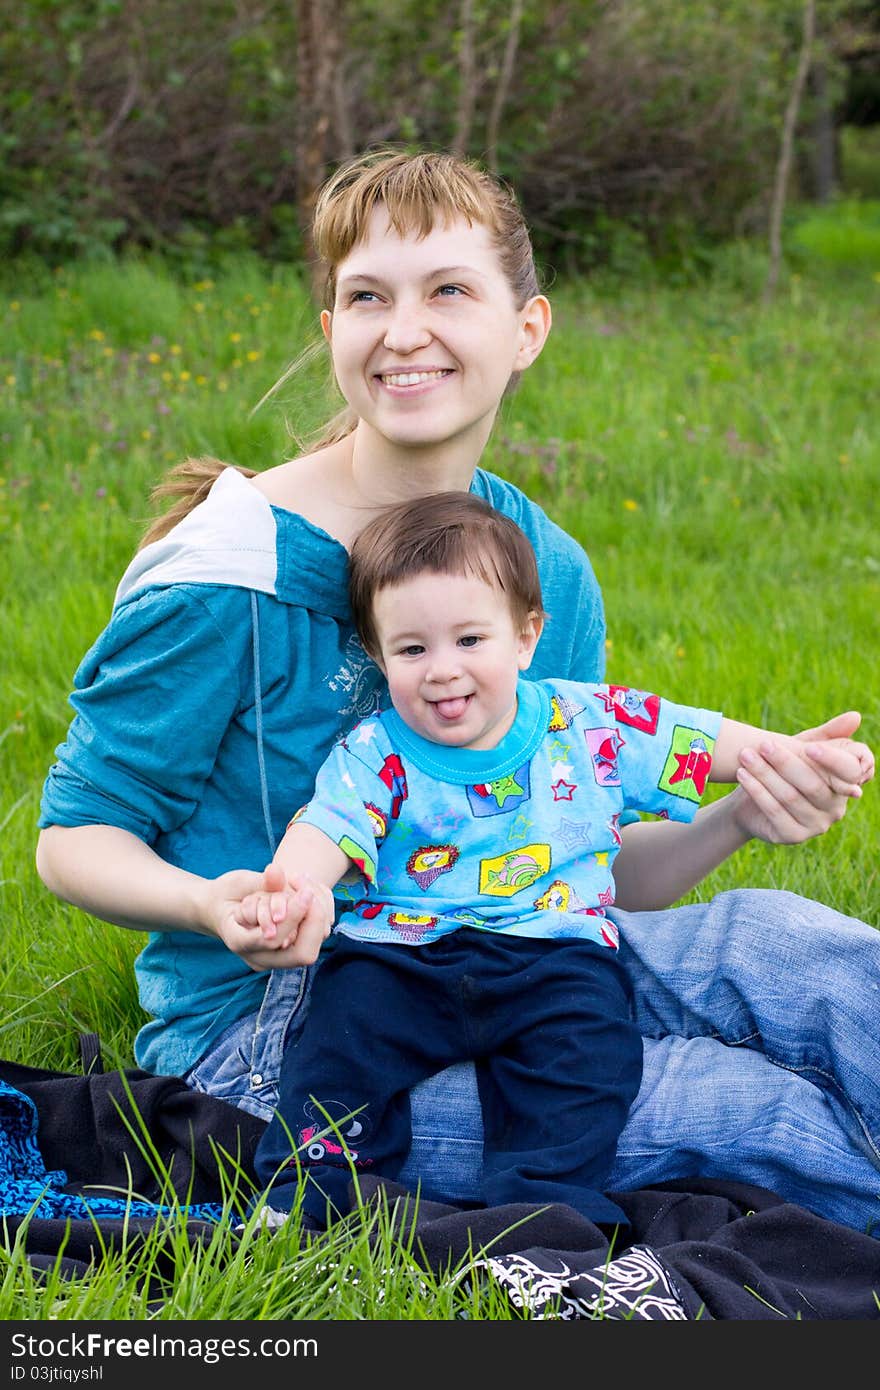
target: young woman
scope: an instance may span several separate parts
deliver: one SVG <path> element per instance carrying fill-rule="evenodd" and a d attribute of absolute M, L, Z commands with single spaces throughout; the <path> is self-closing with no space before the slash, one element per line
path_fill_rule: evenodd
<path fill-rule="evenodd" d="M 478 466 L 504 392 L 539 355 L 550 328 L 550 308 L 536 280 L 528 232 L 512 195 L 478 168 L 450 156 L 379 151 L 351 162 L 330 180 L 317 203 L 314 236 L 329 273 L 322 327 L 347 409 L 313 451 L 252 477 L 219 465 L 150 536 L 121 580 L 111 621 L 75 677 L 74 719 L 45 785 L 37 863 L 47 887 L 96 916 L 149 934 L 135 968 L 147 1021 L 135 1044 L 138 1064 L 152 1072 L 185 1075 L 191 1084 L 269 1119 L 276 1100 L 280 1057 L 308 1006 L 309 918 L 285 953 L 255 946 L 250 933 L 229 928 L 228 902 L 274 882 L 270 862 L 290 811 L 308 798 L 317 769 L 337 736 L 388 697 L 380 675 L 354 637 L 346 590 L 347 548 L 364 524 L 386 503 L 436 491 L 469 488 L 518 521 L 537 551 L 548 621 L 530 674 L 593 681 L 604 676 L 604 620 L 599 590 L 584 551 L 516 488 Z M 742 769 L 738 790 L 701 811 L 691 826 L 661 822 L 628 825 L 617 864 L 617 922 L 645 1045 L 643 1085 L 620 1141 L 611 1187 L 623 1189 L 696 1174 L 758 1182 L 829 1217 L 862 1227 L 880 1212 L 880 1031 L 877 1027 L 880 937 L 871 927 L 789 894 L 727 892 L 706 905 L 668 907 L 751 836 L 791 844 L 826 830 L 872 770 L 868 749 L 831 743 L 856 731 L 859 716 L 848 713 L 809 733 L 810 761 L 770 748 Z M 401 1179 L 454 1202 L 476 1194 L 482 1139 L 473 1071 L 462 1065 L 413 1091 L 413 1149 Z"/>

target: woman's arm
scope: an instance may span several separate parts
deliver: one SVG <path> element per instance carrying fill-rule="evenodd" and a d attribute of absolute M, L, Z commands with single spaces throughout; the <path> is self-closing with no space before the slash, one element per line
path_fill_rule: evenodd
<path fill-rule="evenodd" d="M 236 923 L 234 910 L 248 893 L 279 890 L 283 885 L 270 865 L 265 872 L 236 869 L 210 880 L 168 864 L 134 834 L 116 827 L 96 825 L 69 827 L 50 825 L 40 832 L 36 854 L 37 871 L 47 888 L 57 896 L 99 918 L 126 928 L 151 932 L 186 931 L 217 938 L 255 970 L 295 966 L 308 963 L 314 958 L 312 947 L 317 925 L 312 923 L 312 896 L 305 901 L 300 939 L 282 950 L 266 946 L 259 935 Z"/>
<path fill-rule="evenodd" d="M 739 787 L 729 795 L 701 809 L 691 824 L 663 821 L 634 823 L 622 830 L 623 844 L 615 863 L 616 905 L 628 911 L 655 910 L 671 906 L 753 837 L 775 844 L 798 844 L 824 833 L 846 813 L 849 796 L 836 788 L 853 780 L 853 758 L 859 762 L 863 784 L 873 776 L 873 757 L 864 744 L 853 744 L 851 752 L 837 741 L 849 738 L 857 730 L 861 717 L 850 711 L 796 736 L 799 741 L 816 745 L 808 761 L 777 740 L 771 754 L 752 753 L 748 769 L 738 769 Z"/>

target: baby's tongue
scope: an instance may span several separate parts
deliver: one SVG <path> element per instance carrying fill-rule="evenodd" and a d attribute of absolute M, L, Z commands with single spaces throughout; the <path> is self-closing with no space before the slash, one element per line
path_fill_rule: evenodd
<path fill-rule="evenodd" d="M 463 713 L 467 704 L 467 697 L 458 697 L 456 698 L 442 700 L 435 702 L 435 709 L 442 719 L 452 720 L 459 718 Z"/>

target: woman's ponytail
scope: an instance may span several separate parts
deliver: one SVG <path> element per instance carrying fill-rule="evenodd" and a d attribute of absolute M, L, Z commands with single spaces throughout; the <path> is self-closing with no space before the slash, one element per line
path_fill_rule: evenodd
<path fill-rule="evenodd" d="M 163 480 L 152 489 L 149 500 L 154 503 L 174 499 L 171 505 L 149 524 L 140 542 L 139 549 L 163 537 L 196 506 L 204 501 L 214 483 L 226 467 L 233 466 L 246 478 L 256 477 L 256 470 L 237 465 L 229 465 L 215 458 L 209 457 L 188 458 L 170 470 Z"/>

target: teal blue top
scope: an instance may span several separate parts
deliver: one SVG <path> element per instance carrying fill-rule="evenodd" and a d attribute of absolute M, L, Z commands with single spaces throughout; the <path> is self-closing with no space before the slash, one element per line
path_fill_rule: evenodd
<path fill-rule="evenodd" d="M 347 552 L 338 542 L 297 514 L 273 507 L 235 469 L 226 469 L 208 499 L 163 540 L 141 551 L 124 578 L 109 623 L 84 658 L 74 678 L 73 720 L 45 782 L 39 825 L 109 824 L 131 831 L 171 864 L 209 878 L 233 868 L 262 869 L 270 860 L 293 809 L 310 799 L 317 771 L 340 735 L 387 702 L 385 682 L 354 636 L 347 594 Z M 150 1072 L 175 1075 L 188 1071 L 231 1023 L 259 1006 L 268 976 L 254 972 L 217 939 L 185 932 L 151 933 L 135 964 L 140 1001 L 149 1018 L 136 1039 L 137 1064 Z M 604 676 L 604 618 L 599 587 L 583 549 L 513 485 L 479 470 L 471 489 L 517 521 L 535 546 L 548 614 L 530 676 L 596 681 Z"/>

